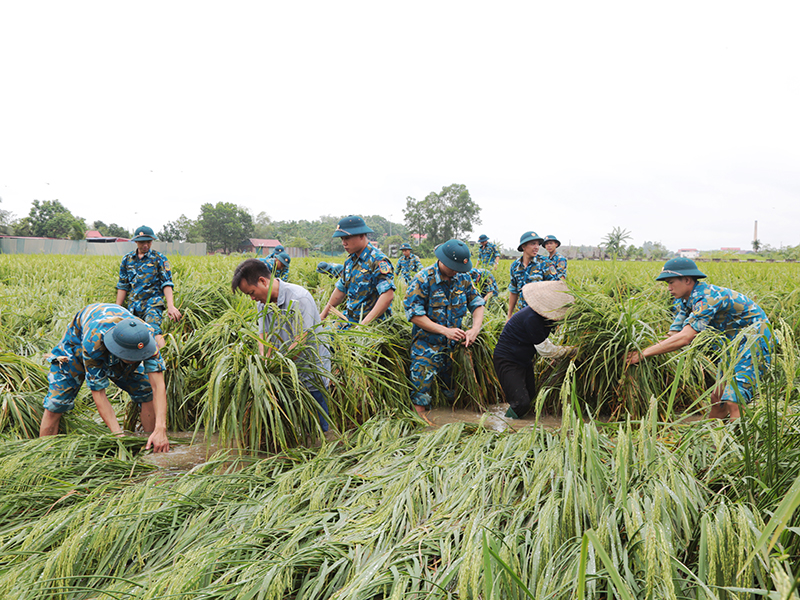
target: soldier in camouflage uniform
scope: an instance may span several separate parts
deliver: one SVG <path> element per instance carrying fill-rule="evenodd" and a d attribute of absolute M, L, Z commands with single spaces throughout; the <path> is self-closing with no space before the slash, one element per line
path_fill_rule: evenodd
<path fill-rule="evenodd" d="M 499 251 L 496 245 L 490 242 L 488 236 L 483 234 L 479 237 L 478 241 L 480 245 L 479 250 L 479 267 L 494 268 L 499 264 Z"/>
<path fill-rule="evenodd" d="M 417 273 L 408 289 L 403 303 L 406 315 L 413 325 L 412 334 L 410 378 L 413 390 L 412 400 L 419 415 L 429 424 L 426 413 L 430 408 L 432 386 L 437 375 L 444 384 L 446 398 L 453 399 L 453 392 L 450 388 L 452 366 L 451 353 L 456 344 L 470 345 L 477 337 L 481 329 L 484 312 L 484 302 L 474 287 L 469 272 L 472 267 L 469 246 L 458 240 L 452 239 L 437 247 L 435 251 L 437 262 Z M 472 313 L 472 327 L 465 331 L 461 329 L 462 321 L 468 310 Z"/>
<path fill-rule="evenodd" d="M 728 415 L 731 421 L 740 417 L 739 401 L 748 403 L 752 400 L 753 388 L 758 379 L 756 368 L 763 375 L 770 362 L 770 323 L 764 311 L 752 300 L 736 291 L 699 281 L 706 277 L 689 258 L 674 258 L 666 262 L 656 280 L 667 282 L 670 294 L 675 298 L 674 306 L 675 316 L 667 338 L 641 351 L 630 352 L 627 357 L 627 365 L 636 364 L 648 357 L 664 354 L 688 346 L 700 332 L 708 328 L 721 332 L 730 342 L 739 339 L 737 351 L 736 363 L 733 367 L 733 379 L 730 384 L 718 383 L 711 394 L 711 409 L 708 417 L 723 419 Z"/>
<path fill-rule="evenodd" d="M 268 267 L 274 278 L 287 282 L 289 278 L 289 266 L 292 258 L 285 252 L 282 252 L 271 258 L 261 259 Z"/>
<path fill-rule="evenodd" d="M 328 302 L 321 312 L 321 318 L 325 319 L 332 308 L 337 306 L 346 300 L 346 307 L 344 313 L 349 322 L 366 324 L 374 320 L 382 320 L 391 315 L 391 305 L 395 291 L 393 267 L 388 258 L 379 250 L 367 242 L 367 233 L 373 232 L 359 216 L 349 216 L 340 220 L 333 236 L 341 238 L 344 249 L 349 255 L 345 262 L 343 271 Z"/>
<path fill-rule="evenodd" d="M 492 297 L 496 298 L 499 294 L 499 292 L 495 277 L 493 275 L 488 269 L 474 268 L 469 272 L 478 293 L 484 300 L 487 305 Z"/>
<path fill-rule="evenodd" d="M 285 248 L 282 245 L 278 244 L 278 245 L 273 248 L 273 249 L 267 257 L 264 258 L 268 259 L 275 258 L 279 253 L 285 252 Z"/>
<path fill-rule="evenodd" d="M 174 304 L 173 289 L 174 285 L 171 278 L 171 270 L 169 262 L 164 255 L 151 249 L 152 241 L 157 240 L 151 228 L 144 226 L 138 228 L 132 241 L 136 242 L 137 249 L 124 256 L 120 266 L 117 288 L 116 304 L 123 306 L 129 293 L 127 307 L 131 313 L 147 322 L 154 330 L 159 349 L 165 345 L 161 327 L 163 313 L 166 301 L 167 316 L 174 321 L 180 320 L 181 314 Z"/>
<path fill-rule="evenodd" d="M 40 427 L 40 437 L 58 434 L 61 414 L 72 410 L 76 397 L 85 379 L 99 413 L 112 432 L 117 433 L 122 431 L 106 393 L 110 380 L 126 392 L 140 406 L 143 429 L 152 432 L 146 446 L 160 452 L 170 450 L 166 432 L 167 402 L 164 375 L 165 365 L 159 354 L 152 327 L 134 316 L 126 309 L 116 304 L 89 304 L 75 316 L 64 337 L 50 354 L 49 390 L 44 402 L 44 413 Z"/>
<path fill-rule="evenodd" d="M 422 267 L 419 257 L 412 253 L 411 247 L 407 242 L 401 245 L 400 249 L 403 254 L 398 260 L 396 269 L 404 279 L 407 285 L 409 284 L 415 273 L 419 271 Z"/>
<path fill-rule="evenodd" d="M 340 264 L 334 263 L 330 263 L 322 261 L 317 264 L 316 271 L 317 273 L 324 274 L 334 279 L 338 279 L 340 277 L 344 267 Z"/>
<path fill-rule="evenodd" d="M 523 253 L 521 257 L 513 262 L 510 268 L 509 305 L 507 319 L 511 318 L 517 308 L 524 308 L 527 304 L 521 293 L 522 288 L 528 283 L 543 280 L 543 267 L 541 259 L 538 255 L 540 244 L 543 240 L 536 232 L 530 231 L 523 233 L 517 250 Z"/>
<path fill-rule="evenodd" d="M 561 243 L 554 235 L 546 235 L 543 241 L 544 248 L 548 252 L 548 256 L 542 258 L 544 281 L 550 281 L 565 280 L 567 271 L 567 259 L 562 255 L 556 252 Z"/>

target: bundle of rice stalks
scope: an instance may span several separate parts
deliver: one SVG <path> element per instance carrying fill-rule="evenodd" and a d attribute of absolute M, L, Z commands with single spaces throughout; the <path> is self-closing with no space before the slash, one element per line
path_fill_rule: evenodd
<path fill-rule="evenodd" d="M 199 324 L 198 330 L 189 328 L 181 335 L 170 334 L 166 336 L 167 346 L 161 351 L 166 364 L 165 379 L 168 403 L 168 427 L 173 430 L 192 430 L 198 423 L 198 398 L 209 381 L 211 365 L 218 355 L 239 342 L 241 332 L 252 330 L 256 317 L 255 305 L 249 299 L 238 296 L 207 323 Z M 134 407 L 129 406 L 126 428 L 133 429 L 136 416 Z"/>
<path fill-rule="evenodd" d="M 407 322 L 395 315 L 383 322 L 365 326 L 358 326 L 330 332 L 329 337 L 332 354 L 332 380 L 331 393 L 336 410 L 333 419 L 339 429 L 347 429 L 362 423 L 378 413 L 393 414 L 407 412 L 411 415 L 410 386 L 408 379 L 410 335 L 411 329 Z"/>
<path fill-rule="evenodd" d="M 706 360 L 680 360 L 668 355 L 649 358 L 631 367 L 627 367 L 625 361 L 628 353 L 641 350 L 665 336 L 669 321 L 669 314 L 664 306 L 645 297 L 634 297 L 616 301 L 601 293 L 576 293 L 577 299 L 574 307 L 567 319 L 551 337 L 558 343 L 574 346 L 579 350 L 575 362 L 577 373 L 575 384 L 578 401 L 594 415 L 608 415 L 615 418 L 625 413 L 639 419 L 646 412 L 651 398 L 671 394 L 670 403 L 661 404 L 662 416 L 669 416 L 673 409 L 680 410 L 692 405 L 704 390 L 704 375 L 711 364 Z M 552 390 L 560 386 L 567 364 L 564 360 L 555 364 L 540 360 L 540 381 Z M 553 391 L 544 394 L 547 411 L 558 410 Z M 697 340 L 691 349 L 695 351 L 704 344 Z"/>
<path fill-rule="evenodd" d="M 34 438 L 38 436 L 40 423 L 43 415 L 42 394 L 36 393 L 18 393 L 0 390 L 0 433 L 11 433 L 18 437 L 25 438 Z"/>
<path fill-rule="evenodd" d="M 16 392 L 23 392 L 27 391 L 42 392 L 46 391 L 48 386 L 47 371 L 36 362 L 13 353 L 0 351 L 0 390 Z"/>
<path fill-rule="evenodd" d="M 0 448 L 0 522 L 7 535 L 8 530 L 28 521 L 32 523 L 52 510 L 69 507 L 92 498 L 120 490 L 155 470 L 152 466 L 139 462 L 131 462 L 143 445 L 142 439 L 129 437 L 73 435 L 68 437 L 56 436 L 32 440 L 13 441 L 6 439 Z"/>
<path fill-rule="evenodd" d="M 455 390 L 455 407 L 486 409 L 489 405 L 504 402 L 504 396 L 494 369 L 492 354 L 496 341 L 491 339 L 489 335 L 482 333 L 468 349 L 461 345 L 456 346 L 452 353 L 453 367 L 453 382 Z"/>

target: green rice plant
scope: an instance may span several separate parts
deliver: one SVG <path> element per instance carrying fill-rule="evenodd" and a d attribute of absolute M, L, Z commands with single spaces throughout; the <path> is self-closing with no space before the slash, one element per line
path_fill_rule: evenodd
<path fill-rule="evenodd" d="M 82 496 L 35 519 L 22 519 L 6 535 L 0 530 L 0 594 L 15 598 L 99 596 L 250 598 L 468 598 L 473 597 L 536 598 L 610 597 L 675 598 L 683 597 L 738 598 L 737 585 L 766 593 L 785 581 L 784 562 L 771 567 L 758 560 L 738 575 L 758 536 L 759 518 L 747 506 L 728 502 L 698 481 L 685 442 L 675 442 L 675 432 L 695 431 L 690 445 L 714 456 L 717 430 L 706 425 L 670 425 L 664 442 L 653 403 L 642 427 L 632 423 L 601 429 L 570 416 L 565 430 L 499 433 L 458 424 L 423 433 L 401 420 L 371 420 L 338 445 L 326 444 L 315 454 L 296 450 L 229 468 L 220 460 L 182 476 L 122 482 L 116 490 L 99 484 L 95 496 Z"/>
<path fill-rule="evenodd" d="M 18 393 L 7 391 L 0 391 L 0 433 L 11 433 L 22 438 L 33 438 L 38 436 L 40 423 L 43 415 L 42 394 L 38 393 Z"/>
<path fill-rule="evenodd" d="M 0 390 L 7 390 L 17 392 L 32 391 L 41 392 L 47 389 L 47 371 L 34 361 L 10 352 L 0 352 Z"/>
<path fill-rule="evenodd" d="M 577 347 L 578 353 L 575 363 L 578 374 L 576 379 L 577 393 L 581 403 L 593 415 L 609 415 L 614 418 L 627 414 L 639 419 L 646 411 L 651 397 L 662 395 L 676 380 L 681 381 L 674 390 L 674 409 L 682 409 L 692 405 L 703 390 L 704 369 L 709 363 L 702 361 L 688 361 L 680 363 L 665 356 L 649 358 L 631 367 L 626 366 L 625 359 L 629 352 L 642 350 L 664 336 L 656 329 L 660 323 L 666 322 L 666 311 L 647 297 L 637 297 L 616 301 L 602 294 L 582 294 L 576 292 L 576 305 L 555 336 L 558 342 Z M 544 387 L 551 389 L 560 385 L 567 363 L 563 360 L 552 365 L 542 360 L 538 375 Z M 549 410 L 557 410 L 554 396 L 545 392 L 544 399 Z M 676 368 L 680 364 L 680 373 Z"/>
<path fill-rule="evenodd" d="M 411 413 L 410 384 L 408 379 L 410 335 L 411 330 L 408 324 L 396 315 L 381 323 L 331 331 L 329 335 L 333 375 L 331 387 L 331 395 L 336 409 L 331 416 L 340 430 L 357 426 L 377 414 Z"/>

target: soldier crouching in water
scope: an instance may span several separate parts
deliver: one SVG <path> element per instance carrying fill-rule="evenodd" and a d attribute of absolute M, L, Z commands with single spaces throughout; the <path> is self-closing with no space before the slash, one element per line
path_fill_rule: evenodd
<path fill-rule="evenodd" d="M 170 450 L 166 432 L 167 401 L 164 377 L 165 364 L 159 354 L 152 327 L 134 316 L 126 309 L 115 304 L 90 304 L 76 315 L 62 340 L 52 351 L 49 378 L 49 390 L 44 402 L 44 413 L 40 427 L 40 437 L 57 434 L 62 414 L 73 409 L 75 399 L 85 379 L 89 387 L 100 416 L 113 433 L 123 432 L 105 392 L 110 380 L 127 393 L 140 408 L 143 430 L 151 432 L 145 449 L 153 448 L 154 452 L 165 452 Z"/>
<path fill-rule="evenodd" d="M 468 271 L 472 269 L 469 246 L 458 240 L 452 239 L 435 248 L 436 263 L 420 271 L 411 282 L 404 299 L 404 307 L 407 317 L 413 325 L 412 332 L 410 380 L 413 389 L 411 398 L 420 417 L 432 425 L 426 414 L 431 408 L 431 391 L 436 376 L 445 384 L 445 395 L 451 402 L 455 394 L 451 388 L 452 362 L 449 354 L 458 343 L 467 347 L 475 341 L 481 329 L 484 315 L 484 300 L 478 295 Z M 466 331 L 461 329 L 462 321 L 468 310 L 472 313 L 472 327 Z"/>
<path fill-rule="evenodd" d="M 675 316 L 667 338 L 642 350 L 629 353 L 626 360 L 628 365 L 634 365 L 649 357 L 667 353 L 689 345 L 700 331 L 709 328 L 722 332 L 728 340 L 732 341 L 743 331 L 749 331 L 753 335 L 741 339 L 731 385 L 717 384 L 711 394 L 711 408 L 708 417 L 723 419 L 728 415 L 732 421 L 740 416 L 739 401 L 749 403 L 752 399 L 754 383 L 757 379 L 756 369 L 763 374 L 771 358 L 769 321 L 764 311 L 752 300 L 740 293 L 729 289 L 701 282 L 706 276 L 690 258 L 674 258 L 666 262 L 656 280 L 667 282 L 670 294 L 674 297 Z"/>

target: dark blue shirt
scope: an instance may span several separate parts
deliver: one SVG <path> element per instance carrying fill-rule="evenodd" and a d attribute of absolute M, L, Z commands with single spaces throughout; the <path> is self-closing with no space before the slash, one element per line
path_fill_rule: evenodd
<path fill-rule="evenodd" d="M 551 330 L 550 321 L 541 316 L 528 306 L 515 313 L 506 323 L 499 338 L 494 351 L 494 357 L 504 359 L 522 365 L 529 365 L 536 354 L 535 344 L 540 344 L 548 338 Z"/>

